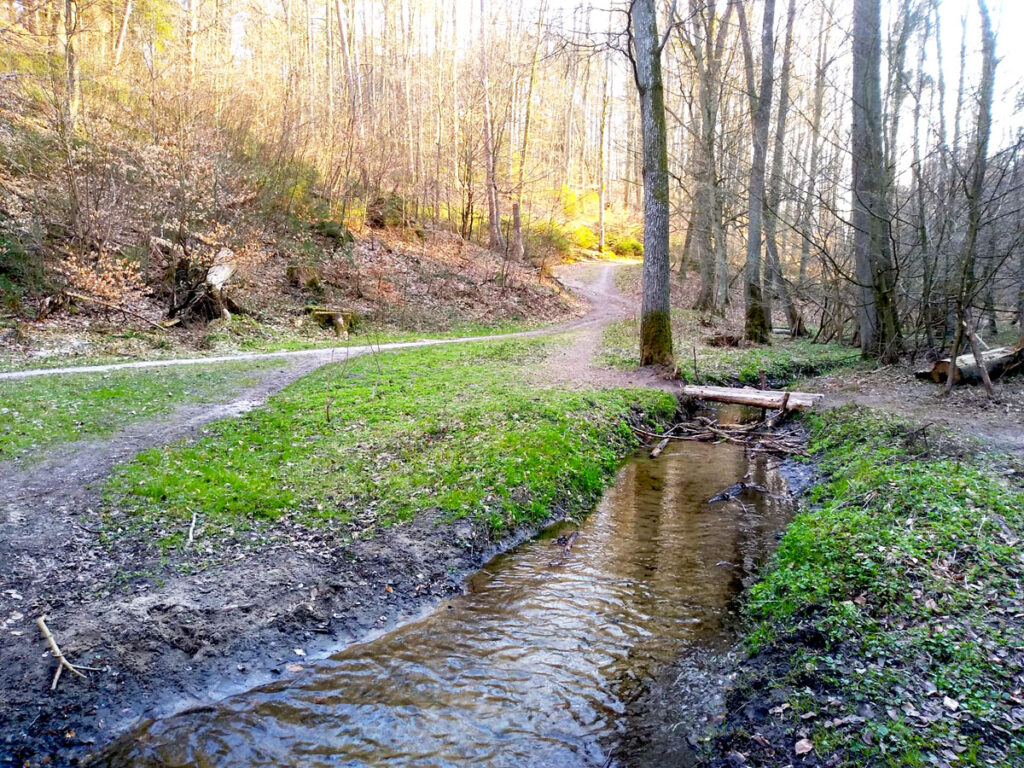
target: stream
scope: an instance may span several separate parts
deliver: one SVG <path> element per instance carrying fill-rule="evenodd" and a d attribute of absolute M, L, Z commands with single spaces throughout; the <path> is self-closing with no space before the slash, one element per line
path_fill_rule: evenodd
<path fill-rule="evenodd" d="M 442 603 L 426 617 L 307 666 L 298 674 L 206 706 L 141 725 L 111 745 L 96 763 L 111 766 L 565 766 L 652 766 L 692 764 L 689 736 L 721 707 L 723 656 L 735 642 L 736 596 L 770 554 L 793 509 L 776 457 L 747 458 L 741 446 L 674 443 L 655 461 L 640 453 L 626 464 L 567 550 L 565 544 L 576 526 L 562 522 L 489 564 L 469 580 L 466 593 Z M 747 475 L 768 492 L 748 490 L 733 500 L 708 505 L 707 499 Z"/>

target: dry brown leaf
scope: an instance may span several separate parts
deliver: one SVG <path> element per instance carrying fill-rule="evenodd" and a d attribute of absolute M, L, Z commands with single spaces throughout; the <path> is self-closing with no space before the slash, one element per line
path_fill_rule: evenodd
<path fill-rule="evenodd" d="M 796 742 L 794 749 L 796 755 L 801 756 L 810 753 L 814 748 L 813 742 L 809 739 L 804 738 Z"/>

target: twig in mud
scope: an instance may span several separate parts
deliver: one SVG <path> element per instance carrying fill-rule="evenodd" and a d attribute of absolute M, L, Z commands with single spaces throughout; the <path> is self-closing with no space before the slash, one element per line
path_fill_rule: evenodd
<path fill-rule="evenodd" d="M 563 557 L 567 557 L 569 555 L 574 544 L 579 535 L 579 531 L 577 530 L 571 533 L 566 542 L 563 549 Z"/>
<path fill-rule="evenodd" d="M 194 540 L 194 533 L 197 520 L 197 512 L 193 512 L 189 529 L 188 534 L 188 543 L 189 545 L 193 544 Z"/>
<path fill-rule="evenodd" d="M 571 552 L 572 547 L 579 536 L 579 530 L 577 529 L 567 536 L 563 548 L 561 558 L 549 562 L 548 566 L 553 567 L 564 564 Z M 559 541 L 562 539 L 559 536 Z"/>
<path fill-rule="evenodd" d="M 669 443 L 669 437 L 665 437 L 660 441 L 654 449 L 650 452 L 649 457 L 652 459 L 656 459 L 662 452 Z"/>
<path fill-rule="evenodd" d="M 77 667 L 69 662 L 61 651 L 52 633 L 46 623 L 45 615 L 37 618 L 36 623 L 48 645 L 52 655 L 59 661 L 50 687 L 51 691 L 56 689 L 59 680 L 62 672 L 66 668 L 72 673 L 81 678 L 86 679 L 86 676 L 79 669 L 91 669 L 84 667 Z"/>

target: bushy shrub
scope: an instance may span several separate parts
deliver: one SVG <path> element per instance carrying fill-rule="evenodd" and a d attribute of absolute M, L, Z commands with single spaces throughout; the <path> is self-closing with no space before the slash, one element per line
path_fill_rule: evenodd
<path fill-rule="evenodd" d="M 526 231 L 526 251 L 531 260 L 535 263 L 539 263 L 554 257 L 566 258 L 572 251 L 572 242 L 566 232 L 556 226 L 540 225 L 529 227 Z"/>
<path fill-rule="evenodd" d="M 628 235 L 608 235 L 606 238 L 606 244 L 609 249 L 619 256 L 640 258 L 643 254 L 643 244 L 635 237 Z"/>
<path fill-rule="evenodd" d="M 403 199 L 398 194 L 380 195 L 366 205 L 366 221 L 369 226 L 376 229 L 383 229 L 389 227 L 400 227 L 406 224 L 406 213 Z"/>
<path fill-rule="evenodd" d="M 317 232 L 324 236 L 337 241 L 342 245 L 350 243 L 354 240 L 352 233 L 341 222 L 329 219 L 324 219 L 315 223 L 314 228 Z"/>
<path fill-rule="evenodd" d="M 27 293 L 42 289 L 46 282 L 43 268 L 40 260 L 26 251 L 18 240 L 4 232 L 0 232 L 0 298 L 7 307 L 12 308 L 18 304 L 18 300 Z"/>
<path fill-rule="evenodd" d="M 588 226 L 581 224 L 574 227 L 571 232 L 572 241 L 578 247 L 582 249 L 591 250 L 596 249 L 599 244 L 599 238 Z"/>

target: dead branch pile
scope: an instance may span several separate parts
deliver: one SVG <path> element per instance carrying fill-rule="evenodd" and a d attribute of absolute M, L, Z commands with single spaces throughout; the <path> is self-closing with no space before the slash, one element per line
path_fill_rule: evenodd
<path fill-rule="evenodd" d="M 743 445 L 753 452 L 763 452 L 806 456 L 801 439 L 795 435 L 771 431 L 773 420 L 769 418 L 760 421 L 736 425 L 720 425 L 716 419 L 699 416 L 692 421 L 676 423 L 665 434 L 657 434 L 634 426 L 634 432 L 648 442 L 661 441 L 729 442 Z"/>

